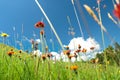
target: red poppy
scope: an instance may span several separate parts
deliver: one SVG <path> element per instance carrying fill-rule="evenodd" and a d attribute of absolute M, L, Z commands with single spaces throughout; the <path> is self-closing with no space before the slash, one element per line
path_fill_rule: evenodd
<path fill-rule="evenodd" d="M 120 4 L 117 4 L 114 10 L 113 11 L 114 14 L 116 18 L 120 19 Z"/>
<path fill-rule="evenodd" d="M 35 25 L 36 28 L 44 28 L 45 24 L 44 26 L 44 23 L 39 21 L 39 23 L 38 21 Z"/>

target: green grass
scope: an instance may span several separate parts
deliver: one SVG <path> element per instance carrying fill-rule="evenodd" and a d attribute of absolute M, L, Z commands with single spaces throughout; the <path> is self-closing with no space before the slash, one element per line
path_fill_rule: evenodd
<path fill-rule="evenodd" d="M 105 65 L 99 64 L 94 64 L 87 62 L 80 62 L 72 63 L 66 62 L 66 63 L 61 61 L 54 63 L 53 62 L 53 61 L 48 60 L 42 61 L 41 58 L 33 57 L 30 56 L 32 55 L 22 52 L 23 53 L 19 53 L 17 49 L 14 49 L 15 53 L 15 54 L 10 57 L 7 53 L 12 47 L 1 44 L 0 45 L 0 80 L 120 80 L 120 68 L 118 66 L 114 65 L 110 65 L 108 64 L 106 68 Z M 74 70 L 70 70 L 70 66 L 72 65 L 76 65 L 78 66 L 78 70 L 77 68 L 76 73 Z M 68 68 L 65 67 L 68 66 Z"/>

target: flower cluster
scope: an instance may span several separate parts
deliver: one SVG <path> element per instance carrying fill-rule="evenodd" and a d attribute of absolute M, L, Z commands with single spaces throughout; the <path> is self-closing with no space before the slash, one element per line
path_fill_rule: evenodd
<path fill-rule="evenodd" d="M 11 50 L 6 53 L 10 56 L 10 57 L 14 54 L 16 53 L 12 50 L 14 49 L 11 49 Z"/>

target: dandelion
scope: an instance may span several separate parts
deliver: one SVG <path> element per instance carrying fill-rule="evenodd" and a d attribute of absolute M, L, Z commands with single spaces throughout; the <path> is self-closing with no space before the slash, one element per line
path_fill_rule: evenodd
<path fill-rule="evenodd" d="M 116 6 L 113 11 L 114 14 L 116 18 L 118 18 L 120 21 L 120 3 L 118 4 L 116 4 Z"/>

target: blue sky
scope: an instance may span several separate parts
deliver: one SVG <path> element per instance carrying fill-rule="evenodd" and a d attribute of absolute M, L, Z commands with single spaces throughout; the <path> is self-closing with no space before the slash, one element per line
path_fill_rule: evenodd
<path fill-rule="evenodd" d="M 14 46 L 14 34 L 19 34 L 19 40 L 21 39 L 22 23 L 23 25 L 23 31 L 24 29 L 23 35 L 29 38 L 29 39 L 33 38 L 33 33 L 34 31 L 37 36 L 38 39 L 39 37 L 39 29 L 36 29 L 34 26 L 35 23 L 42 20 L 42 18 L 45 24 L 45 32 L 47 43 L 50 48 L 52 47 L 50 41 L 51 37 L 54 40 L 55 50 L 60 50 L 61 48 L 54 34 L 50 31 L 50 27 L 47 21 L 37 5 L 34 0 L 14 0 L 10 1 L 6 0 L 0 0 L 0 31 L 8 33 L 11 36 L 8 38 L 10 42 L 9 44 Z M 62 43 L 66 45 L 69 44 L 70 41 L 73 37 L 71 35 L 68 35 L 68 29 L 70 26 L 67 20 L 67 16 L 69 16 L 73 27 L 75 32 L 75 36 L 74 37 L 81 37 L 81 36 L 77 21 L 74 11 L 73 6 L 71 2 L 71 0 L 39 0 L 40 3 L 44 10 L 54 26 L 55 29 L 61 39 Z M 103 49 L 101 35 L 101 31 L 99 26 L 87 12 L 84 8 L 83 5 L 86 4 L 90 6 L 95 12 L 97 14 L 94 8 L 92 7 L 97 7 L 97 5 L 96 0 L 75 0 L 75 7 L 77 11 L 83 32 L 85 40 L 86 39 L 89 37 L 88 31 L 90 31 L 90 33 L 95 40 L 101 45 L 101 49 Z M 107 13 L 109 12 L 115 18 L 112 12 L 113 11 L 113 7 L 112 0 L 102 0 L 101 5 L 101 12 L 103 24 L 106 28 L 110 36 L 111 35 L 113 37 L 116 42 L 120 43 L 120 35 L 119 37 L 120 32 L 119 30 L 120 28 L 118 26 L 120 25 L 116 25 L 108 18 Z M 111 44 L 111 40 L 109 39 L 108 35 L 104 34 L 105 38 L 105 45 L 106 47 Z M 24 44 L 25 49 L 30 49 L 30 43 L 27 41 L 23 41 L 23 46 Z M 15 32 L 13 31 L 13 27 L 17 28 L 16 29 Z M 82 9 L 83 13 L 82 11 L 83 14 L 80 13 L 80 9 Z M 106 5 L 106 8 L 103 8 L 103 5 Z M 86 28 L 87 27 L 89 28 L 87 32 Z M 86 24 L 87 22 L 88 26 L 86 26 L 85 22 Z M 83 21 L 83 19 L 87 20 L 85 21 Z M 16 47 L 19 48 L 19 47 L 20 46 Z M 82 18 L 83 17 L 84 15 L 84 18 Z M 80 5 L 78 5 L 79 3 Z M 81 5 L 81 8 L 80 7 Z"/>

